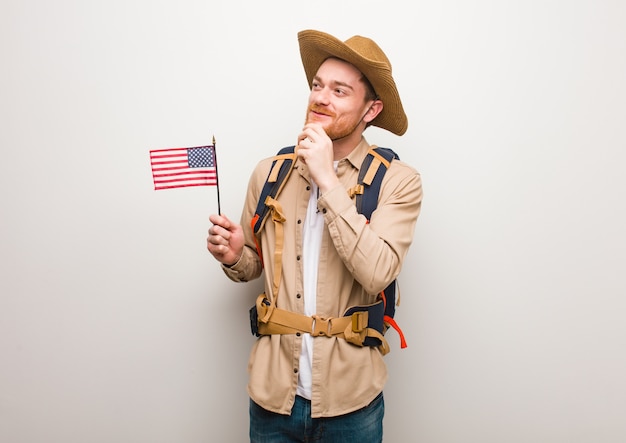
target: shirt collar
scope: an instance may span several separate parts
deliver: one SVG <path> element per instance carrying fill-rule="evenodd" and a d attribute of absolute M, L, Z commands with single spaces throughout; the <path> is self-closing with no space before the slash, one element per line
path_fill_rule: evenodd
<path fill-rule="evenodd" d="M 362 135 L 360 142 L 356 147 L 345 159 L 351 163 L 353 167 L 359 170 L 370 148 L 370 146 L 366 139 Z"/>

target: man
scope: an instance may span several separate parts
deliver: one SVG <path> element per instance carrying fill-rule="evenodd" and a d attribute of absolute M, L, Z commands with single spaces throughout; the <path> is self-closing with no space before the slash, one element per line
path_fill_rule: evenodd
<path fill-rule="evenodd" d="M 272 165 L 272 158 L 261 160 L 251 176 L 240 225 L 223 215 L 211 215 L 207 249 L 221 264 L 227 276 L 235 281 L 247 281 L 259 277 L 264 269 L 265 297 L 276 307 L 309 319 L 313 329 L 326 318 L 339 319 L 352 306 L 373 304 L 380 292 L 397 277 L 412 240 L 422 198 L 421 178 L 418 172 L 399 160 L 392 160 L 383 179 L 377 207 L 369 221 L 358 212 L 347 190 L 356 184 L 360 166 L 370 147 L 362 133 L 371 124 L 400 135 L 405 134 L 408 124 L 387 57 L 374 41 L 357 35 L 344 42 L 320 31 L 306 30 L 298 34 L 302 62 L 311 89 L 304 127 L 297 136 L 296 159 L 291 173 L 278 197 L 283 217 L 282 232 L 269 221 L 257 239 L 250 226 L 262 188 Z M 255 342 L 249 360 L 250 436 L 251 442 L 381 442 L 384 410 L 382 391 L 388 376 L 380 347 L 355 345 L 342 335 L 313 334 L 310 328 L 301 331 L 264 334 Z"/>

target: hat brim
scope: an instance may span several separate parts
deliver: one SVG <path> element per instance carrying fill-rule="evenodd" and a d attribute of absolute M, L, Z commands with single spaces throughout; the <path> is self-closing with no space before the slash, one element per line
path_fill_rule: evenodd
<path fill-rule="evenodd" d="M 391 73 L 391 65 L 382 61 L 369 59 L 360 54 L 340 40 L 328 34 L 314 30 L 305 30 L 298 33 L 298 39 L 302 61 L 309 87 L 321 64 L 330 57 L 335 57 L 343 60 L 355 66 L 369 81 L 383 103 L 383 111 L 370 123 L 387 130 L 397 135 L 403 135 L 408 127 L 408 120 L 404 111 L 396 85 Z"/>

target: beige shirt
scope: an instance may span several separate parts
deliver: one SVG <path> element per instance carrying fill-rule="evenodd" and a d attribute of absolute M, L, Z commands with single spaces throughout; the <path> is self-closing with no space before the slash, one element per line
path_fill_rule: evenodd
<path fill-rule="evenodd" d="M 413 238 L 415 224 L 421 208 L 422 193 L 421 178 L 416 170 L 399 160 L 393 161 L 383 180 L 378 205 L 369 223 L 363 215 L 357 213 L 354 201 L 349 196 L 347 190 L 356 184 L 360 166 L 370 146 L 363 138 L 349 156 L 339 161 L 337 174 L 341 184 L 319 197 L 318 208 L 324 215 L 325 224 L 320 254 L 317 290 L 317 313 L 322 317 L 340 317 L 350 306 L 373 303 L 378 293 L 399 275 L 402 264 Z M 355 346 L 340 338 L 314 337 L 312 372 L 312 417 L 330 417 L 352 412 L 367 405 L 382 391 L 387 379 L 387 370 L 381 353 L 377 348 Z M 267 410 L 289 415 L 294 401 L 298 379 L 298 368 L 302 337 L 294 335 L 261 336 L 255 343 L 250 355 L 248 392 L 252 400 Z M 302 229 L 310 194 L 310 178 L 307 166 L 297 159 L 293 171 L 278 198 L 285 214 L 284 233 L 283 269 L 276 306 L 302 314 L 304 308 L 302 250 Z M 241 219 L 246 241 L 243 256 L 234 266 L 222 268 L 233 281 L 248 281 L 261 275 L 264 267 L 257 254 L 254 237 L 250 225 L 260 193 L 271 166 L 272 157 L 260 161 L 250 178 L 247 195 Z M 264 265 L 265 293 L 271 297 L 274 261 L 275 231 L 271 219 L 266 223 L 260 239 Z"/>

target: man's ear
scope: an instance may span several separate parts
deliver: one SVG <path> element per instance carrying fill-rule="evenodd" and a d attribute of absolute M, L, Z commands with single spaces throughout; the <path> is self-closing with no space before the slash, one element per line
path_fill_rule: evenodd
<path fill-rule="evenodd" d="M 369 123 L 375 119 L 380 113 L 383 109 L 383 102 L 380 100 L 374 100 L 373 102 L 364 116 L 363 119 L 366 123 Z"/>

